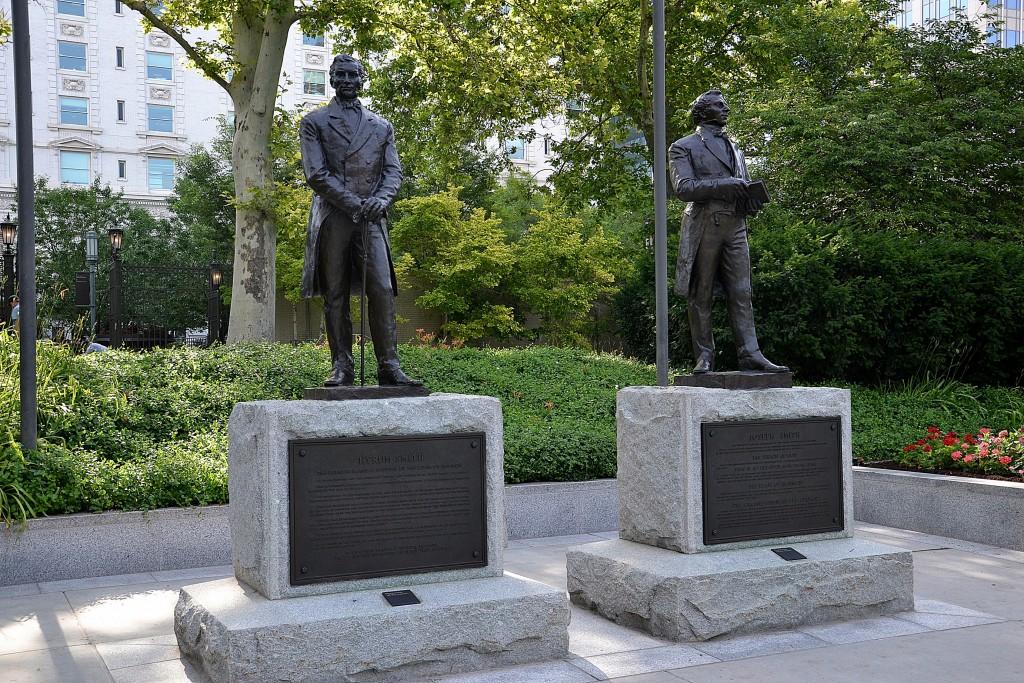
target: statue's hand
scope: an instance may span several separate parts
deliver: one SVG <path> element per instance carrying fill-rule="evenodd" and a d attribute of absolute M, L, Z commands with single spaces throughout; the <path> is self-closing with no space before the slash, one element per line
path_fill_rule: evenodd
<path fill-rule="evenodd" d="M 386 213 L 387 209 L 387 205 L 384 201 L 377 197 L 370 197 L 363 201 L 360 211 L 366 221 L 372 223 L 376 222 L 382 219 Z"/>
<path fill-rule="evenodd" d="M 719 181 L 719 186 L 725 189 L 727 198 L 734 201 L 739 200 L 746 200 L 749 195 L 747 182 L 739 178 L 731 177 Z"/>

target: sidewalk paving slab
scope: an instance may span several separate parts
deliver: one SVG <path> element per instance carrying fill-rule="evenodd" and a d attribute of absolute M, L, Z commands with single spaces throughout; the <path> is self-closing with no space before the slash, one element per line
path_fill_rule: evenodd
<path fill-rule="evenodd" d="M 916 610 L 886 617 L 693 643 L 676 644 L 613 623 L 573 605 L 570 628 L 570 656 L 563 660 L 430 679 L 421 683 L 586 683 L 605 679 L 617 683 L 701 683 L 713 681 L 870 681 L 877 683 L 985 681 L 989 683 L 1020 683 L 1024 676 L 1024 553 L 874 525 L 856 524 L 857 537 L 914 550 Z M 0 588 L 0 682 L 9 683 L 204 683 L 197 671 L 180 656 L 173 633 L 173 610 L 181 586 L 232 576 L 231 566 L 222 566 Z M 618 536 L 612 533 L 511 541 L 505 554 L 505 570 L 565 590 L 565 548 Z"/>

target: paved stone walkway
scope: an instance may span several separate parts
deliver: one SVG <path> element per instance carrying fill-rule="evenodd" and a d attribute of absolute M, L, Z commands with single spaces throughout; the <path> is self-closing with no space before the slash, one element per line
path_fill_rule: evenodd
<path fill-rule="evenodd" d="M 566 660 L 432 679 L 441 683 L 583 683 L 604 679 L 620 683 L 663 683 L 727 681 L 845 682 L 1014 683 L 1024 682 L 1024 553 L 877 526 L 857 524 L 857 536 L 914 551 L 916 611 L 886 617 L 699 643 L 677 644 L 618 626 L 574 606 L 570 628 L 570 655 Z M 230 567 L 208 568 L 0 587 L 0 683 L 201 683 L 202 677 L 179 656 L 171 624 L 179 586 L 231 575 Z M 565 548 L 614 537 L 615 533 L 512 541 L 505 555 L 506 571 L 565 589 Z"/>

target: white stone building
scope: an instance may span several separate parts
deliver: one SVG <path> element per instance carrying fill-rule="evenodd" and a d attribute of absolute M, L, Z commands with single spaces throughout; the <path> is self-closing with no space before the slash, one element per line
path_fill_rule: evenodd
<path fill-rule="evenodd" d="M 894 20 L 894 24 L 904 28 L 916 24 L 920 25 L 932 20 L 946 20 L 958 9 L 964 10 L 969 17 L 973 17 L 980 26 L 990 29 L 989 41 L 1004 47 L 1015 47 L 1021 44 L 1024 13 L 1024 0 L 1000 0 L 996 1 L 976 0 L 904 0 Z M 994 13 L 1001 26 L 991 27 L 984 17 L 985 13 Z"/>

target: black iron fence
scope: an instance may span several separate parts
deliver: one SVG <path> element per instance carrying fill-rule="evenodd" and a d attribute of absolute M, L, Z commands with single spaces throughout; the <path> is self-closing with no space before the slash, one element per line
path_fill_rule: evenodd
<path fill-rule="evenodd" d="M 206 346 L 216 341 L 222 341 L 226 333 L 226 315 L 222 315 L 221 283 L 225 273 L 230 274 L 230 267 L 213 261 L 209 266 L 127 263 L 115 256 L 110 268 L 109 312 L 109 345 L 114 348 L 146 349 L 171 345 Z"/>

